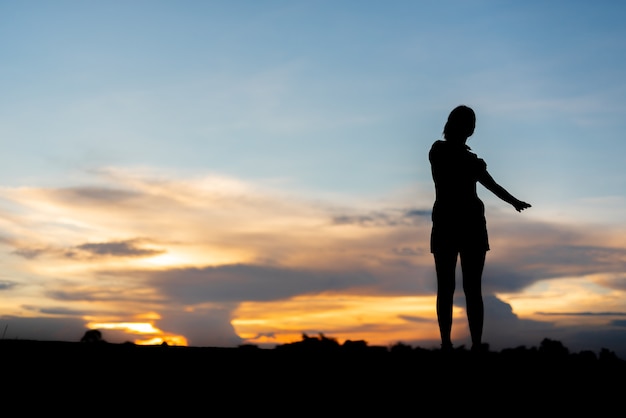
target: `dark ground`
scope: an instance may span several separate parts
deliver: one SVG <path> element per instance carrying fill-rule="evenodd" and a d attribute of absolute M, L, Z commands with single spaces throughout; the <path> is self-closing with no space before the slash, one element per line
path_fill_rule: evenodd
<path fill-rule="evenodd" d="M 0 392 L 5 408 L 18 405 L 22 413 L 44 410 L 49 413 L 65 411 L 64 416 L 91 414 L 90 410 L 82 411 L 83 404 L 104 413 L 151 415 L 183 415 L 234 416 L 265 415 L 390 416 L 399 414 L 417 416 L 463 413 L 485 415 L 541 416 L 574 412 L 578 415 L 591 414 L 595 417 L 612 415 L 623 416 L 626 393 L 626 362 L 609 351 L 571 353 L 557 341 L 544 340 L 538 348 L 522 347 L 494 352 L 473 353 L 462 348 L 449 353 L 400 345 L 389 348 L 368 346 L 364 344 L 339 345 L 322 337 L 269 349 L 247 346 L 235 348 L 144 346 L 129 344 L 0 340 L 0 358 L 2 362 L 2 386 Z"/>

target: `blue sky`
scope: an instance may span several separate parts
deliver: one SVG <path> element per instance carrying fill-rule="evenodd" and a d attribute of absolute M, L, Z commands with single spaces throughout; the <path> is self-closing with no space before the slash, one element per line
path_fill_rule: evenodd
<path fill-rule="evenodd" d="M 168 338 L 196 345 L 233 345 L 243 341 L 272 344 L 296 338 L 305 331 L 384 343 L 435 344 L 433 265 L 426 247 L 433 190 L 427 153 L 453 107 L 464 103 L 477 111 L 477 130 L 468 145 L 484 159 L 497 182 L 534 207 L 520 215 L 482 189 L 478 190 L 487 205 L 492 250 L 487 259 L 485 291 L 489 309 L 485 332 L 495 346 L 535 345 L 548 336 L 576 348 L 609 346 L 626 356 L 624 331 L 626 170 L 623 134 L 626 127 L 626 31 L 621 21 L 625 7 L 618 2 L 398 1 L 182 1 L 81 2 L 69 1 L 2 2 L 0 6 L 0 133 L 4 156 L 0 169 L 0 242 L 5 273 L 0 277 L 0 314 L 8 337 L 79 339 L 85 326 L 101 326 L 110 339 Z M 467 338 L 461 299 L 455 324 L 460 342 Z M 268 311 L 284 314 L 267 318 Z"/>

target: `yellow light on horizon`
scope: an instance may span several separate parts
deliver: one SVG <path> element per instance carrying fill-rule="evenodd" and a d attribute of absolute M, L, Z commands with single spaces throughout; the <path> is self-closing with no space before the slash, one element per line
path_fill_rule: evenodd
<path fill-rule="evenodd" d="M 157 328 L 151 323 L 143 322 L 121 322 L 119 323 L 91 323 L 87 324 L 87 327 L 93 329 L 100 329 L 119 330 L 124 331 L 135 334 L 159 334 L 163 332 Z"/>
<path fill-rule="evenodd" d="M 187 339 L 183 335 L 168 334 L 156 327 L 150 322 L 91 322 L 86 325 L 89 329 L 115 330 L 125 332 L 139 337 L 134 339 L 133 343 L 140 345 L 159 345 L 165 343 L 169 345 L 186 346 L 188 345 Z M 155 313 L 146 313 L 144 317 L 159 315 Z"/>
<path fill-rule="evenodd" d="M 327 337 L 335 338 L 340 342 L 347 340 L 364 340 L 373 345 L 388 345 L 403 341 L 418 340 L 438 340 L 439 334 L 436 319 L 434 296 L 379 296 L 337 295 L 323 294 L 311 296 L 300 296 L 284 301 L 258 302 L 245 302 L 240 304 L 231 323 L 239 336 L 250 343 L 268 343 L 281 344 L 301 340 L 303 330 L 322 330 Z M 459 316 L 463 311 L 457 308 L 454 313 Z"/>
<path fill-rule="evenodd" d="M 540 321 L 547 320 L 546 314 L 553 318 L 559 317 L 558 325 L 578 325 L 582 322 L 599 325 L 604 324 L 613 319 L 606 315 L 579 315 L 575 313 L 588 312 L 594 312 L 621 311 L 621 302 L 626 296 L 625 292 L 609 288 L 601 285 L 603 275 L 590 275 L 586 276 L 558 278 L 539 281 L 518 293 L 502 293 L 495 295 L 511 305 L 514 313 L 518 316 Z"/>
<path fill-rule="evenodd" d="M 161 345 L 164 343 L 168 345 L 183 346 L 187 346 L 188 344 L 187 339 L 182 336 L 175 336 L 171 336 L 155 337 L 143 340 L 135 340 L 134 343 L 138 345 Z"/>

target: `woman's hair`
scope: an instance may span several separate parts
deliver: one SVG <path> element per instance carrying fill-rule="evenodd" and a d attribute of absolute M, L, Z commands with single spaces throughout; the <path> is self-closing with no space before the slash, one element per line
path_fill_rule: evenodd
<path fill-rule="evenodd" d="M 453 109 L 449 115 L 443 131 L 443 135 L 446 140 L 464 139 L 472 135 L 474 131 L 476 119 L 474 111 L 469 106 L 461 105 Z"/>

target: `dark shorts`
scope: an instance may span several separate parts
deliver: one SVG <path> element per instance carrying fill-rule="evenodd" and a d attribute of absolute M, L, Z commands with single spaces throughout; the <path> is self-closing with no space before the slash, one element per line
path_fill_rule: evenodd
<path fill-rule="evenodd" d="M 489 242 L 485 218 L 479 218 L 468 222 L 461 223 L 459 222 L 433 222 L 430 245 L 431 253 L 442 251 L 451 251 L 456 252 L 472 250 L 473 251 L 489 251 Z"/>

